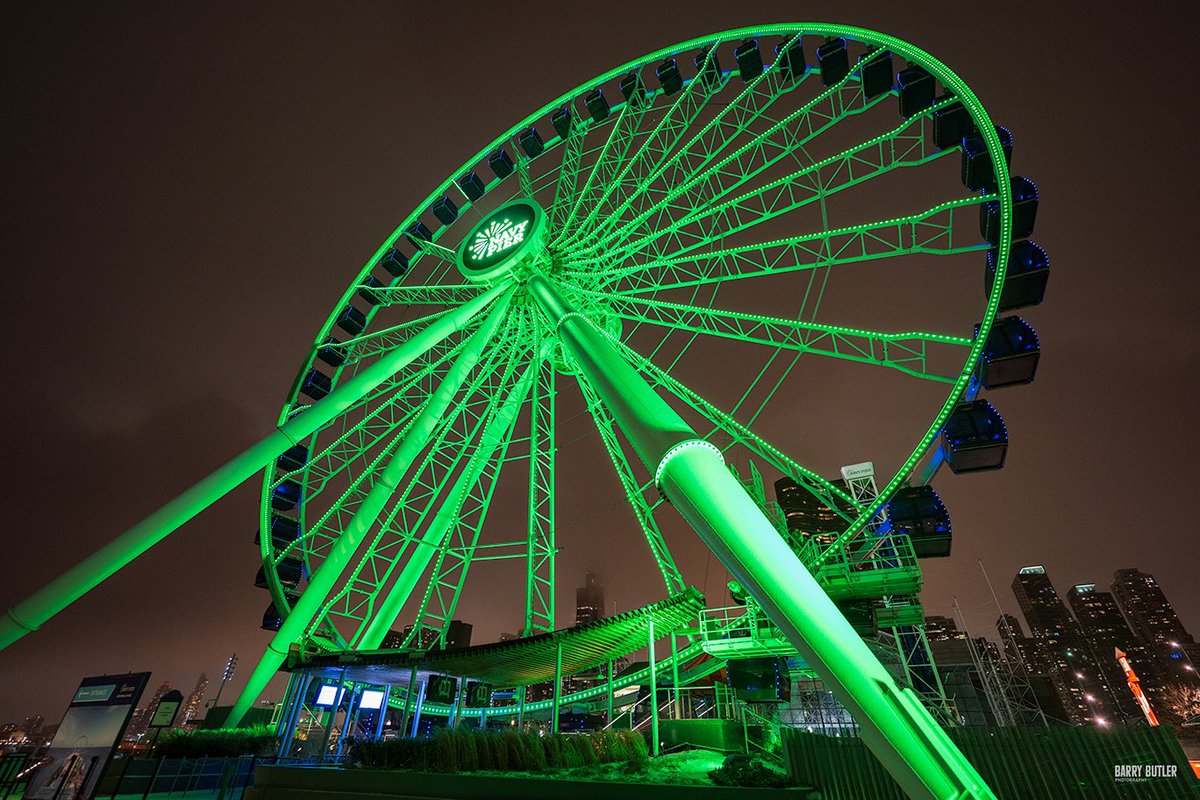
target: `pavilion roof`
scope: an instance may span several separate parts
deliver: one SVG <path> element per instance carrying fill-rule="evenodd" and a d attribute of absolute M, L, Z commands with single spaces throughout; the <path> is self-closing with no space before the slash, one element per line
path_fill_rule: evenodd
<path fill-rule="evenodd" d="M 646 646 L 651 622 L 658 638 L 694 624 L 698 613 L 704 606 L 704 597 L 696 588 L 689 588 L 665 600 L 586 624 L 525 638 L 450 650 L 386 650 L 323 652 L 291 652 L 286 669 L 338 676 L 345 670 L 344 679 L 379 684 L 402 684 L 407 682 L 414 666 L 419 673 L 434 673 L 471 678 L 502 687 L 527 685 L 553 680 L 558 651 L 561 646 L 562 675 L 571 675 L 591 670 Z"/>

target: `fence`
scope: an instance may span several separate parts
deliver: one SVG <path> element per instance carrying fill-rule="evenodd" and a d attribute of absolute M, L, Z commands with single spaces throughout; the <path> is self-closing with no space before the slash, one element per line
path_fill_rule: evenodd
<path fill-rule="evenodd" d="M 167 796 L 172 797 L 202 799 L 239 800 L 252 782 L 255 769 L 261 759 L 247 756 L 238 758 L 164 759 L 120 759 L 112 761 L 96 787 L 94 797 L 98 800 L 110 800 Z M 28 780 L 36 770 L 37 761 L 24 754 L 0 755 L 0 800 L 22 797 Z M 75 800 L 64 795 L 58 800 Z"/>
<path fill-rule="evenodd" d="M 23 794 L 28 772 L 30 772 L 30 755 L 25 753 L 0 754 L 0 800 L 5 800 L 10 797 L 19 798 Z"/>
<path fill-rule="evenodd" d="M 1005 728 L 954 728 L 946 730 L 998 797 L 1008 800 L 1133 800 L 1200 800 L 1200 786 L 1180 746 L 1168 728 L 1130 728 L 1102 731 L 1085 728 Z M 788 774 L 799 782 L 819 788 L 825 800 L 905 800 L 902 792 L 860 739 L 828 737 L 791 729 L 783 729 L 783 747 Z M 1167 775 L 1150 777 L 1144 770 L 1145 766 L 1165 766 Z M 1120 767 L 1143 767 L 1140 776 L 1133 770 Z"/>

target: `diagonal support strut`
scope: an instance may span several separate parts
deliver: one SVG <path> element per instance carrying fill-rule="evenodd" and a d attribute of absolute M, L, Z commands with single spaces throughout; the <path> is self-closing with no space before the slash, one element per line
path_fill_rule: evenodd
<path fill-rule="evenodd" d="M 546 276 L 533 275 L 527 289 L 551 322 L 557 326 L 560 340 L 601 397 L 664 494 L 707 545 L 778 624 L 792 644 L 823 677 L 860 723 L 864 741 L 910 798 L 994 800 L 994 795 L 909 689 L 901 690 L 726 466 L 718 448 L 699 439 L 693 429 L 622 358 L 605 334 L 575 309 Z"/>

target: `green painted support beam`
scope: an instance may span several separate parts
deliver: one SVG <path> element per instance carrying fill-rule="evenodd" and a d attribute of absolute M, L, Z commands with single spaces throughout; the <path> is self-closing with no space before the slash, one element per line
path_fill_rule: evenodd
<path fill-rule="evenodd" d="M 302 441 L 350 408 L 355 402 L 450 335 L 459 330 L 509 288 L 501 284 L 481 294 L 434 322 L 403 344 L 390 351 L 302 413 L 297 415 L 139 523 L 108 543 L 29 597 L 9 609 L 0 622 L 0 650 L 38 628 L 49 619 L 108 578 L 250 477 L 270 464 L 285 450 Z"/>
<path fill-rule="evenodd" d="M 718 448 L 698 439 L 696 433 L 641 377 L 590 320 L 578 312 L 546 277 L 536 274 L 528 280 L 528 291 L 559 330 L 560 338 L 578 366 L 603 399 L 663 493 L 718 558 L 779 625 L 794 647 L 813 665 L 860 724 L 864 741 L 910 798 L 917 800 L 996 800 L 992 792 L 910 691 L 902 692 L 736 478 L 729 471 Z"/>

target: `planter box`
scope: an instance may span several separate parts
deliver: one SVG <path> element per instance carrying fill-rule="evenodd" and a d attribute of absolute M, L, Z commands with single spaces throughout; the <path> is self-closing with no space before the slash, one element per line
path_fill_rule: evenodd
<path fill-rule="evenodd" d="M 382 800 L 389 798 L 421 800 L 557 800 L 567 797 L 577 800 L 610 800 L 616 796 L 624 800 L 698 800 L 735 797 L 739 800 L 808 800 L 818 796 L 812 789 L 735 789 L 715 787 L 493 776 L 489 775 L 421 773 L 386 770 L 275 766 L 258 767 L 253 787 L 246 791 L 244 800 Z"/>

